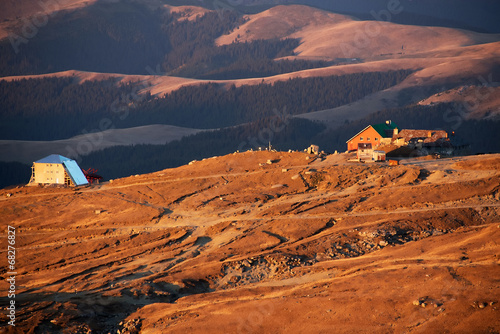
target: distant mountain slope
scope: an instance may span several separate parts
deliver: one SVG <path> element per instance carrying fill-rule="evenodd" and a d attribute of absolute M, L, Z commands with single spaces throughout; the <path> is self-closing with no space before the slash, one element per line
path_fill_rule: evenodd
<path fill-rule="evenodd" d="M 52 140 L 65 139 L 83 133 L 106 130 L 112 127 L 124 128 L 155 124 L 166 124 L 192 128 L 217 128 L 255 121 L 273 115 L 273 110 L 288 107 L 287 114 L 298 114 L 336 106 L 355 101 L 369 94 L 396 85 L 406 78 L 412 71 L 402 71 L 361 73 L 338 76 L 293 79 L 272 84 L 244 85 L 239 87 L 213 83 L 180 88 L 163 97 L 157 97 L 139 93 L 143 86 L 134 82 L 118 85 L 113 77 L 107 80 L 79 82 L 70 77 L 48 77 L 37 79 L 26 79 L 8 82 L 0 80 L 0 117 L 4 120 L 0 124 L 0 132 L 2 139 L 19 140 Z"/>
<path fill-rule="evenodd" d="M 476 85 L 464 85 L 437 93 L 419 102 L 418 105 L 433 105 L 441 103 L 450 103 L 462 104 L 464 107 L 469 109 L 464 117 L 468 119 L 476 118 L 491 119 L 500 118 L 500 86 L 491 87 Z M 481 103 L 476 102 L 479 95 L 482 99 Z"/>
<path fill-rule="evenodd" d="M 154 73 L 151 75 L 137 75 L 113 73 L 106 73 L 82 71 L 70 70 L 45 74 L 29 75 L 11 76 L 0 78 L 0 80 L 11 81 L 15 81 L 25 79 L 61 78 L 72 78 L 75 83 L 83 83 L 89 81 L 101 81 L 111 79 L 113 79 L 117 85 L 124 85 L 134 83 L 138 85 L 139 89 L 138 94 L 150 93 L 152 95 L 163 95 L 179 88 L 185 85 L 196 85 L 206 82 L 205 80 L 201 80 L 161 75 L 154 75 L 155 68 L 150 70 Z"/>
<path fill-rule="evenodd" d="M 0 161 L 15 161 L 30 164 L 39 158 L 58 152 L 66 156 L 77 158 L 81 155 L 90 153 L 114 146 L 127 146 L 143 144 L 158 145 L 162 145 L 199 132 L 201 131 L 197 129 L 184 128 L 167 125 L 157 124 L 123 129 L 108 129 L 103 131 L 86 133 L 68 139 L 51 141 L 40 141 L 0 140 Z"/>
<path fill-rule="evenodd" d="M 146 4 L 122 1 L 122 2 L 99 2 L 77 10 L 60 12 L 33 29 L 25 25 L 38 24 L 38 16 L 28 19 L 22 19 L 19 26 L 14 25 L 8 39 L 0 40 L 0 75 L 37 74 L 72 70 L 134 74 L 163 74 L 167 73 L 179 76 L 206 79 L 228 79 L 264 76 L 323 66 L 324 64 L 301 61 L 291 62 L 287 61 L 276 63 L 273 59 L 291 55 L 299 43 L 297 39 L 283 39 L 263 40 L 218 47 L 214 43 L 215 39 L 232 30 L 245 21 L 234 11 L 221 12 L 209 11 L 201 8 L 184 6 L 180 7 L 160 6 L 154 10 Z"/>
<path fill-rule="evenodd" d="M 40 13 L 51 15 L 58 11 L 63 10 L 81 8 L 91 5 L 98 0 L 67 0 L 39 1 L 37 4 L 30 0 L 2 0 L 0 6 L 0 21 L 11 21 L 17 18 L 28 17 Z"/>
<path fill-rule="evenodd" d="M 165 7 L 171 7 L 175 11 L 192 11 L 184 17 L 191 19 L 208 10 L 223 11 L 233 10 L 243 14 L 252 14 L 280 4 L 300 4 L 318 8 L 332 12 L 352 15 L 364 20 L 386 20 L 396 23 L 410 25 L 439 26 L 457 28 L 490 33 L 500 33 L 500 23 L 497 19 L 500 8 L 500 2 L 493 0 L 480 0 L 476 1 L 460 0 L 401 0 L 392 3 L 386 0 L 338 0 L 334 1 L 310 0 L 224 0 L 217 1 L 208 0 L 135 0 L 136 3 L 145 4 L 154 9 Z M 7 32 L 17 19 L 31 17 L 35 15 L 48 15 L 52 16 L 59 11 L 86 7 L 94 4 L 97 0 L 48 0 L 35 3 L 30 0 L 5 0 L 0 3 L 0 38 L 7 36 Z M 387 10 L 391 9 L 392 13 Z"/>
<path fill-rule="evenodd" d="M 0 71 L 1 75 L 36 74 L 75 69 L 87 71 L 110 72 L 136 74 L 146 74 L 146 66 L 154 66 L 162 61 L 164 55 L 172 48 L 161 28 L 161 16 L 142 5 L 125 2 L 116 3 L 104 2 L 96 3 L 79 9 L 62 11 L 52 17 L 45 17 L 46 21 L 37 28 L 34 24 L 38 16 L 19 22 L 19 25 L 12 27 L 10 38 L 0 41 Z"/>
<path fill-rule="evenodd" d="M 292 5 L 288 6 L 277 6 L 263 12 L 248 16 L 248 21 L 232 32 L 217 39 L 219 45 L 228 44 L 234 41 L 248 41 L 280 37 L 299 38 L 302 44 L 294 51 L 300 58 L 327 59 L 359 58 L 365 60 L 390 56 L 394 57 L 403 56 L 407 57 L 424 52 L 428 52 L 498 41 L 500 36 L 483 34 L 447 28 L 408 26 L 385 22 L 361 21 L 355 18 L 341 15 L 333 14 L 306 6 Z"/>
<path fill-rule="evenodd" d="M 243 0 L 229 1 L 219 2 L 219 8 L 232 8 L 246 14 L 259 12 L 266 8 L 282 4 L 286 5 L 299 4 L 318 8 L 332 12 L 355 16 L 364 20 L 384 20 L 400 24 L 428 26 L 437 26 L 457 28 L 489 33 L 500 33 L 500 22 L 497 18 L 500 11 L 500 2 L 493 0 L 479 0 L 475 1 L 463 0 L 400 0 L 396 1 L 382 0 L 337 0 L 333 1 L 315 0 Z M 212 9 L 216 3 L 210 0 L 193 0 L 189 2 Z M 171 3 L 184 3 L 187 1 L 175 0 L 167 0 Z"/>
<path fill-rule="evenodd" d="M 281 0 L 284 4 L 293 3 L 298 3 L 312 6 L 335 12 L 346 13 L 353 15 L 365 20 L 382 19 L 397 23 L 413 25 L 440 26 L 465 29 L 491 33 L 500 33 L 500 23 L 497 18 L 500 11 L 500 2 L 493 0 L 480 0 L 476 1 L 462 0 L 400 0 L 396 1 L 380 0 L 337 0 L 333 1 L 311 0 Z"/>
<path fill-rule="evenodd" d="M 20 27 L 31 21 L 35 18 L 35 22 L 40 23 L 39 26 L 45 26 L 46 23 L 56 15 L 61 12 L 67 10 L 74 10 L 83 8 L 94 4 L 97 0 L 48 0 L 42 1 L 20 0 L 2 0 L 0 3 L 0 39 L 7 37 L 9 33 L 13 31 L 13 28 Z"/>

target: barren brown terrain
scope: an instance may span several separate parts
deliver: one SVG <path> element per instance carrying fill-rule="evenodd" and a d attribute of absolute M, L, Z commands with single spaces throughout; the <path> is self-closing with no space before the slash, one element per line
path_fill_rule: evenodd
<path fill-rule="evenodd" d="M 193 162 L 188 165 L 145 175 L 138 175 L 84 188 L 22 187 L 0 190 L 1 251 L 4 264 L 7 256 L 7 225 L 16 228 L 16 327 L 7 326 L 7 309 L 1 309 L 2 331 L 8 333 L 200 333 L 498 333 L 500 329 L 500 196 L 500 154 L 436 159 L 409 159 L 392 168 L 385 163 L 362 164 L 348 161 L 352 156 L 341 154 L 320 158 L 302 152 L 241 152 Z M 7 301 L 7 266 L 2 265 L 2 300 Z"/>

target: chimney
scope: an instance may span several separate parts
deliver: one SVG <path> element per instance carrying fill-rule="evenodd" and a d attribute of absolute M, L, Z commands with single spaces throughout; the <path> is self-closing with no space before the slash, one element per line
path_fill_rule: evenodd
<path fill-rule="evenodd" d="M 428 138 L 430 138 L 432 137 L 432 131 L 428 131 L 428 136 L 427 134 Z"/>

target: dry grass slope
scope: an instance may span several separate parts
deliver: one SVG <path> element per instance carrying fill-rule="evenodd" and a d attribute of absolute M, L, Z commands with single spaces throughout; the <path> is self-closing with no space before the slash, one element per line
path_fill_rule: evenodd
<path fill-rule="evenodd" d="M 440 333 L 444 329 L 454 332 L 495 332 L 500 330 L 498 277 L 500 228 L 500 155 L 495 155 L 433 160 L 409 160 L 398 166 L 348 163 L 346 155 L 333 155 L 322 161 L 302 153 L 266 152 L 246 152 L 198 161 L 186 166 L 122 179 L 89 188 L 75 189 L 24 187 L 0 192 L 0 222 L 16 227 L 17 311 L 15 328 L 4 328 L 8 334 L 29 329 L 40 332 L 84 332 L 175 333 L 240 332 L 248 333 L 321 332 L 412 332 Z M 6 248 L 6 230 L 2 232 L 2 253 Z M 6 292 L 8 283 L 3 278 L 0 288 Z M 2 324 L 6 323 L 6 309 L 1 312 Z"/>
<path fill-rule="evenodd" d="M 365 60 L 378 59 L 383 56 L 392 58 L 402 56 L 407 57 L 425 52 L 430 52 L 453 49 L 471 45 L 488 43 L 498 41 L 498 35 L 482 34 L 449 28 L 402 25 L 381 21 L 361 21 L 352 17 L 331 13 L 301 5 L 291 5 L 287 6 L 277 6 L 258 14 L 248 16 L 248 21 L 230 34 L 222 36 L 217 40 L 218 45 L 229 44 L 235 41 L 250 41 L 258 39 L 283 38 L 298 38 L 303 42 L 296 50 L 300 58 L 325 59 L 350 58 L 360 58 Z"/>

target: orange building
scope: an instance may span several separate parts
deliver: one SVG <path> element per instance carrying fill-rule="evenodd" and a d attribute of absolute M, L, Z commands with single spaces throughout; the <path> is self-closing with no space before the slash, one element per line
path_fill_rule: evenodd
<path fill-rule="evenodd" d="M 369 125 L 346 142 L 348 151 L 356 151 L 358 148 L 358 144 L 362 143 L 365 144 L 370 143 L 373 148 L 375 148 L 382 144 L 390 144 L 392 139 L 393 135 L 398 133 L 398 128 L 396 124 L 389 120 L 384 123 L 372 125 Z"/>

